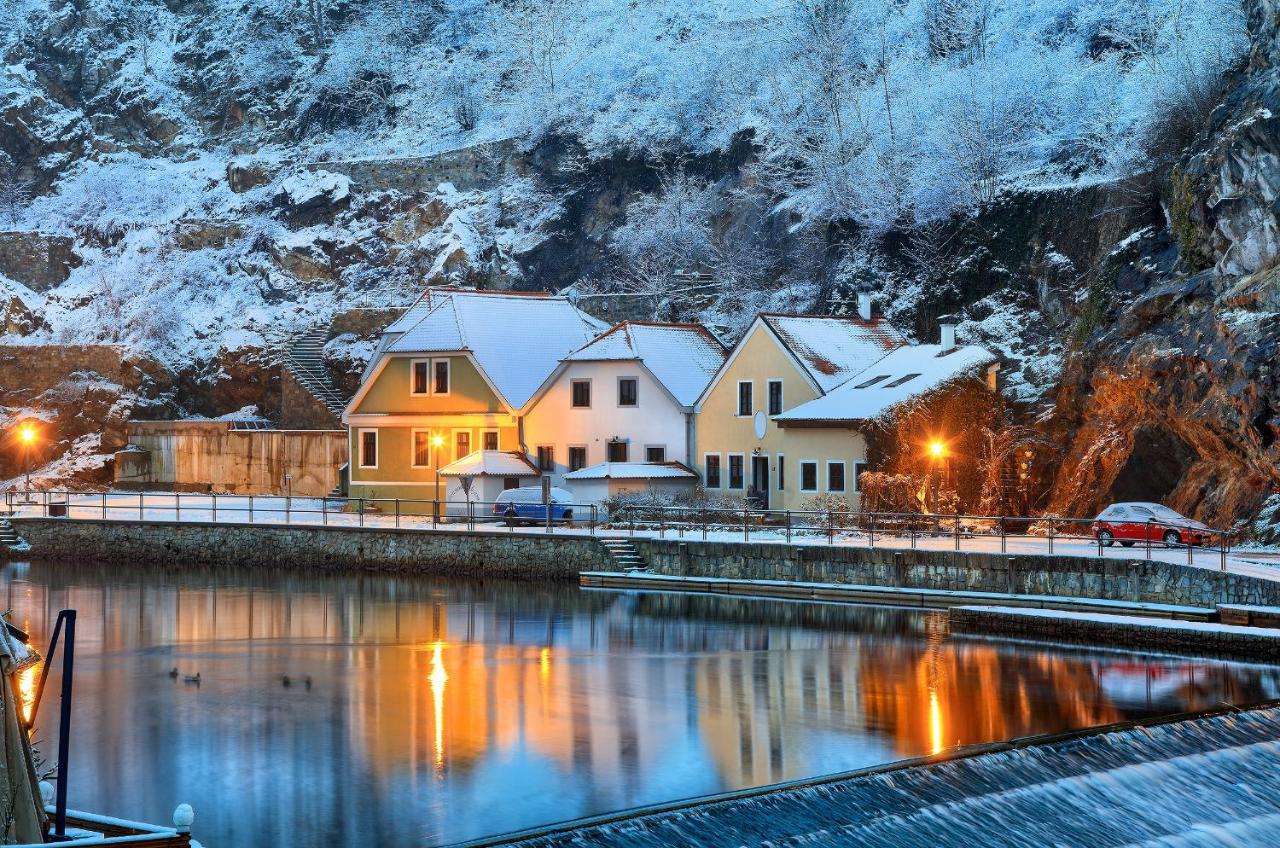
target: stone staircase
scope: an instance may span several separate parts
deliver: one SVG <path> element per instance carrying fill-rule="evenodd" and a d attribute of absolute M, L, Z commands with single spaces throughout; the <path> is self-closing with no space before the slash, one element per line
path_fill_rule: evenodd
<path fill-rule="evenodd" d="M 17 534 L 12 525 L 7 519 L 0 518 L 0 550 L 16 553 L 26 552 L 30 549 L 29 545 Z"/>
<path fill-rule="evenodd" d="M 617 568 L 627 572 L 648 571 L 648 566 L 635 546 L 629 539 L 621 539 L 608 538 L 600 540 L 608 553 L 611 563 Z"/>
<path fill-rule="evenodd" d="M 333 383 L 325 367 L 323 359 L 323 348 L 327 340 L 329 331 L 327 323 L 314 326 L 292 340 L 288 345 L 285 352 L 284 363 L 297 382 L 330 411 L 336 418 L 340 418 L 348 401 Z"/>

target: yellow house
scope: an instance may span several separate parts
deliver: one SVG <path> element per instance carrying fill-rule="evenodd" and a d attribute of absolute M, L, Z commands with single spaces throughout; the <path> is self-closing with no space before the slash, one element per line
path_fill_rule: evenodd
<path fill-rule="evenodd" d="M 867 462 L 866 425 L 900 403 L 918 397 L 965 373 L 993 365 L 995 356 L 980 348 L 955 348 L 953 327 L 944 328 L 944 345 L 913 345 L 885 322 L 871 317 L 869 298 L 862 297 L 858 316 L 827 316 L 762 314 L 757 316 L 699 400 L 696 409 L 697 468 L 708 491 L 749 496 L 760 506 L 772 509 L 800 509 L 809 500 L 825 494 L 843 498 L 856 510 L 859 500 L 857 481 Z"/>
<path fill-rule="evenodd" d="M 351 497 L 431 500 L 446 497 L 439 469 L 478 450 L 527 452 L 519 411 L 567 354 L 583 346 L 607 326 L 582 312 L 566 299 L 541 295 L 430 288 L 416 304 L 384 331 L 358 390 L 342 416 L 350 437 L 349 491 Z"/>

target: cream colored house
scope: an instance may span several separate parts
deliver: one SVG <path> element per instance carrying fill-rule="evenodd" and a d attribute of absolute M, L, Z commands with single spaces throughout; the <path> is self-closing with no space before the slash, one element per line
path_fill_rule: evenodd
<path fill-rule="evenodd" d="M 529 453 L 519 412 L 565 356 L 595 338 L 607 326 L 582 312 L 564 297 L 440 288 L 428 290 L 418 302 L 384 331 L 359 388 L 342 417 L 350 438 L 349 490 L 352 497 L 432 500 L 446 497 L 440 470 L 478 450 Z"/>
<path fill-rule="evenodd" d="M 818 495 L 833 495 L 846 499 L 854 509 L 858 503 L 857 479 L 867 462 L 866 425 L 899 403 L 919 397 L 963 373 L 992 366 L 995 356 L 979 348 L 955 348 L 953 330 L 947 350 L 939 345 L 913 345 L 885 322 L 870 317 L 870 302 L 864 297 L 858 316 L 828 316 L 761 314 L 755 319 L 700 398 L 696 408 L 696 468 L 707 490 L 752 497 L 762 506 L 772 509 L 798 509 Z"/>

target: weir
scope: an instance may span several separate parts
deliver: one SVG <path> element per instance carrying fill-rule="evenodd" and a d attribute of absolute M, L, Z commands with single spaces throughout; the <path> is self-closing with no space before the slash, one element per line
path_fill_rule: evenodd
<path fill-rule="evenodd" d="M 1273 702 L 1258 709 L 1139 724 L 943 754 L 940 761 L 918 760 L 876 769 L 696 800 L 465 843 L 465 848 L 507 845 L 540 848 L 583 845 L 636 848 L 692 844 L 712 848 L 789 844 L 899 848 L 930 848 L 939 844 L 1005 846 L 1062 844 L 1100 846 L 1163 845 L 1280 844 L 1280 706 Z"/>

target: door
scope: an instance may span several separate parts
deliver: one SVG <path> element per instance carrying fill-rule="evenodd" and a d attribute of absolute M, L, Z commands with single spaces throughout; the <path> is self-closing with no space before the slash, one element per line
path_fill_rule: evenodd
<path fill-rule="evenodd" d="M 769 509 L 769 460 L 767 456 L 752 456 L 752 487 L 754 488 L 758 507 L 762 509 Z"/>

